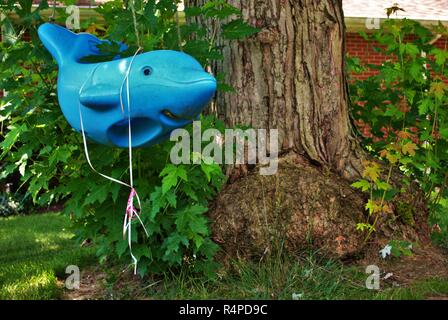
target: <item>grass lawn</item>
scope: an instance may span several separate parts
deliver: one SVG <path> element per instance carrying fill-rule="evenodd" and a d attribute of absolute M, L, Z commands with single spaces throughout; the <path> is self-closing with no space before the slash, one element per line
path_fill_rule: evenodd
<path fill-rule="evenodd" d="M 143 283 L 130 281 L 126 283 L 123 279 L 106 289 L 107 296 L 112 296 L 116 299 L 199 299 L 242 299 L 319 300 L 341 300 L 345 299 L 354 300 L 420 300 L 430 298 L 448 298 L 448 278 L 439 277 L 419 280 L 410 285 L 395 286 L 393 280 L 382 280 L 380 290 L 370 290 L 365 287 L 366 276 L 361 267 L 346 266 L 336 261 L 318 261 L 315 256 L 311 255 L 299 261 L 287 258 L 273 259 L 259 264 L 253 263 L 234 262 L 230 269 L 222 272 L 217 280 L 208 280 L 202 277 L 195 277 L 187 272 L 174 273 L 158 279 L 147 280 Z"/>
<path fill-rule="evenodd" d="M 76 265 L 81 266 L 95 261 L 94 249 L 90 248 L 81 248 L 75 241 L 71 240 L 73 234 L 65 229 L 69 222 L 67 217 L 55 213 L 47 214 L 0 218 L 0 299 L 57 299 L 63 291 L 57 283 L 57 276 L 65 277 L 65 270 L 68 265 Z"/>
<path fill-rule="evenodd" d="M 361 267 L 344 265 L 340 262 L 319 259 L 313 252 L 298 259 L 274 256 L 259 263 L 234 261 L 226 268 L 222 268 L 217 279 L 213 280 L 193 275 L 187 271 L 177 271 L 161 277 L 150 277 L 143 280 L 133 276 L 130 271 L 123 274 L 124 265 L 106 266 L 98 266 L 93 247 L 82 248 L 72 240 L 72 233 L 64 229 L 68 224 L 67 217 L 56 214 L 43 214 L 0 219 L 0 299 L 58 299 L 63 291 L 58 278 L 65 279 L 65 268 L 69 265 L 77 265 L 89 275 L 90 282 L 81 281 L 81 291 L 75 293 L 85 299 L 97 298 L 112 299 L 291 299 L 423 299 L 430 297 L 448 297 L 448 278 L 442 275 L 420 280 L 414 282 L 410 285 L 395 285 L 393 279 L 381 281 L 381 291 L 369 290 L 365 287 L 366 275 Z"/>

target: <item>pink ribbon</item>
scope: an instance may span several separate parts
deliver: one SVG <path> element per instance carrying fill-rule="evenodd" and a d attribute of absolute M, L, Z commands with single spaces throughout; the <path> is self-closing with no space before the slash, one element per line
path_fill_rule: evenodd
<path fill-rule="evenodd" d="M 128 244 L 130 252 L 131 257 L 133 261 L 134 267 L 134 275 L 137 271 L 137 261 L 136 257 L 132 254 L 132 221 L 137 218 L 139 222 L 143 228 L 148 238 L 149 235 L 141 219 L 138 211 L 134 205 L 134 199 L 137 199 L 138 206 L 141 211 L 141 203 L 138 194 L 134 188 L 131 188 L 131 191 L 128 200 L 125 214 L 123 224 L 123 239 L 126 239 L 126 233 L 128 237 Z"/>

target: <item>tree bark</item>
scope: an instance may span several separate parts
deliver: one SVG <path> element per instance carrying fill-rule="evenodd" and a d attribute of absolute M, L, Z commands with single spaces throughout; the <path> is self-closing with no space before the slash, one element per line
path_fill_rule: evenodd
<path fill-rule="evenodd" d="M 241 9 L 245 20 L 252 25 L 262 29 L 259 34 L 243 41 L 220 41 L 224 49 L 224 61 L 214 66 L 215 72 L 225 71 L 227 82 L 235 88 L 236 93 L 218 93 L 216 108 L 216 113 L 229 125 L 246 124 L 254 128 L 279 129 L 280 151 L 292 150 L 314 162 L 328 167 L 350 179 L 358 177 L 360 168 L 360 158 L 357 154 L 357 144 L 351 129 L 348 108 L 348 96 L 345 72 L 345 28 L 341 0 L 228 0 L 229 3 Z M 203 0 L 187 0 L 186 5 L 203 4 Z"/>
<path fill-rule="evenodd" d="M 241 9 L 246 22 L 261 29 L 257 35 L 243 41 L 229 41 L 219 40 L 224 52 L 224 60 L 213 67 L 214 71 L 226 73 L 226 82 L 236 88 L 234 93 L 219 93 L 213 110 L 231 126 L 244 124 L 256 128 L 279 130 L 279 150 L 285 155 L 280 159 L 278 173 L 274 176 L 260 176 L 254 171 L 224 188 L 210 210 L 214 235 L 222 244 L 223 251 L 232 256 L 263 256 L 281 242 L 292 252 L 311 246 L 323 253 L 344 257 L 356 255 L 364 246 L 364 235 L 356 230 L 356 224 L 368 219 L 365 212 L 366 196 L 349 185 L 359 178 L 363 169 L 362 161 L 368 157 L 358 142 L 350 124 L 348 90 L 345 67 L 345 27 L 341 0 L 228 0 L 229 3 Z M 398 222 L 399 216 L 390 215 L 387 219 L 381 220 L 376 227 L 389 238 L 404 236 L 408 239 L 418 239 L 417 229 Z M 421 226 L 427 222 L 427 210 L 422 210 L 415 216 Z M 201 5 L 205 0 L 186 0 L 186 5 Z M 205 20 L 200 22 L 213 29 L 210 21 Z"/>

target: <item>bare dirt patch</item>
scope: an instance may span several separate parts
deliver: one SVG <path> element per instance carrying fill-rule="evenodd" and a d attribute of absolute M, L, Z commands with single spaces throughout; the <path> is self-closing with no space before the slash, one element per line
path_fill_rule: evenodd
<path fill-rule="evenodd" d="M 61 298 L 63 300 L 92 300 L 105 299 L 106 297 L 105 285 L 106 281 L 106 277 L 105 273 L 101 271 L 99 267 L 89 267 L 82 271 L 81 270 L 80 288 L 76 290 L 71 290 L 65 289 Z M 61 280 L 60 283 L 61 287 L 65 288 L 64 281 Z"/>
<path fill-rule="evenodd" d="M 403 285 L 411 285 L 418 281 L 436 278 L 448 279 L 448 255 L 444 250 L 431 246 L 426 246 L 420 248 L 414 249 L 414 254 L 410 256 L 397 259 L 386 260 L 378 263 L 379 267 L 389 273 L 393 273 L 393 279 Z"/>
<path fill-rule="evenodd" d="M 400 258 L 390 257 L 385 259 L 381 258 L 377 250 L 374 252 L 373 250 L 361 260 L 358 261 L 354 264 L 364 267 L 371 265 L 377 265 L 380 269 L 383 283 L 387 286 L 392 287 L 409 288 L 422 283 L 427 280 L 435 280 L 439 279 L 445 282 L 448 278 L 448 251 L 428 244 L 427 245 L 417 246 L 413 248 L 413 254 L 410 256 L 401 256 Z M 425 298 L 429 300 L 448 300 L 448 296 L 433 294 Z"/>

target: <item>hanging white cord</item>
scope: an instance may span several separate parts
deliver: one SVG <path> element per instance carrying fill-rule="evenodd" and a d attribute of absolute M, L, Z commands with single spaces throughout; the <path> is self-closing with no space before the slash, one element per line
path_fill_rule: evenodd
<path fill-rule="evenodd" d="M 130 180 L 131 192 L 129 196 L 126 212 L 123 224 L 123 235 L 125 236 L 127 231 L 128 237 L 128 244 L 130 249 L 130 253 L 134 263 L 134 274 L 138 273 L 137 272 L 137 260 L 132 252 L 132 242 L 131 238 L 132 226 L 132 221 L 133 217 L 137 218 L 143 227 L 147 237 L 150 237 L 137 211 L 134 207 L 133 202 L 135 197 L 137 198 L 137 202 L 141 211 L 141 202 L 137 192 L 134 187 L 133 177 L 132 138 L 131 113 L 130 91 L 129 80 L 129 76 L 134 60 L 141 48 L 139 47 L 132 58 L 128 69 L 125 77 L 128 112 L 128 134 L 129 156 L 130 176 Z M 122 85 L 120 89 L 120 101 L 122 112 L 124 109 L 122 98 Z"/>
<path fill-rule="evenodd" d="M 123 89 L 126 83 L 127 94 L 128 108 L 128 112 L 129 110 L 129 101 L 130 97 L 129 92 L 129 76 L 134 60 L 137 55 L 142 49 L 140 46 L 136 51 L 132 58 L 129 66 L 125 74 L 125 76 L 120 87 L 120 96 L 119 94 L 120 100 L 120 104 L 122 111 L 123 115 L 125 113 L 124 108 L 122 96 L 123 94 Z"/>
<path fill-rule="evenodd" d="M 138 48 L 131 60 L 120 89 L 120 105 L 124 116 L 124 108 L 122 99 L 123 87 L 126 83 L 126 90 L 128 110 L 128 126 L 129 160 L 130 182 L 129 184 L 101 173 L 94 168 L 90 160 L 84 127 L 81 107 L 81 103 L 79 103 L 79 110 L 81 131 L 83 138 L 84 149 L 87 161 L 91 169 L 96 173 L 105 178 L 114 182 L 130 188 L 131 190 L 128 200 L 123 224 L 123 237 L 125 238 L 127 232 L 128 235 L 128 245 L 130 250 L 130 254 L 134 265 L 134 274 L 137 274 L 137 260 L 132 251 L 132 220 L 136 217 L 142 226 L 148 238 L 149 235 L 142 221 L 138 212 L 134 206 L 134 198 L 136 198 L 140 211 L 141 209 L 141 201 L 134 187 L 133 176 L 132 147 L 131 105 L 130 100 L 130 95 L 129 76 L 134 60 L 141 48 Z M 98 67 L 97 66 L 83 84 L 80 89 L 79 94 L 83 91 L 84 87 Z"/>

